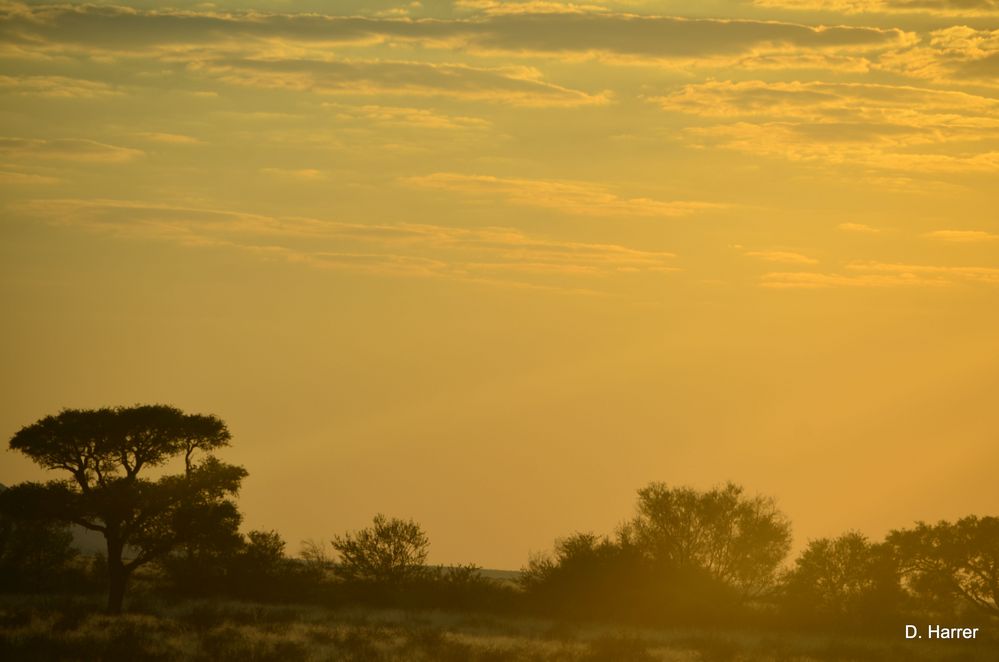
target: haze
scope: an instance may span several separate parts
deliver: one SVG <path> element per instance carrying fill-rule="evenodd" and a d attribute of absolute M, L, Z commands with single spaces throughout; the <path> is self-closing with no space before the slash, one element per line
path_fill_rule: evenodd
<path fill-rule="evenodd" d="M 239 501 L 247 528 L 277 529 L 291 547 L 365 525 L 376 512 L 417 519 L 431 537 L 431 561 L 513 569 L 573 530 L 608 532 L 632 514 L 636 490 L 653 480 L 705 488 L 731 480 L 776 499 L 795 524 L 795 544 L 856 528 L 873 537 L 915 521 L 993 513 L 999 496 L 999 337 L 999 12 L 991 2 L 720 0 L 712 2 L 274 2 L 252 3 L 0 4 L 0 364 L 0 430 L 4 437 L 60 408 L 160 402 L 225 419 L 235 439 L 223 456 L 250 471 Z M 28 460 L 6 451 L 0 458 L 0 484 L 45 477 Z"/>

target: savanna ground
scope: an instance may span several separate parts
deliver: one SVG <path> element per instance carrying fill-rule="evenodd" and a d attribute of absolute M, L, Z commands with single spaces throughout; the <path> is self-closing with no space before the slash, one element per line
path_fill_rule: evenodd
<path fill-rule="evenodd" d="M 128 615 L 105 616 L 97 599 L 61 597 L 5 597 L 0 600 L 0 660 L 162 661 L 189 660 L 256 662 L 263 661 L 455 661 L 622 662 L 683 661 L 798 662 L 848 660 L 994 662 L 999 656 L 995 641 L 905 642 L 900 633 L 891 639 L 687 629 L 641 629 L 564 623 L 539 619 L 481 616 L 433 611 L 410 611 L 367 609 L 330 609 L 312 606 L 272 605 L 230 601 L 196 601 L 168 602 L 139 595 L 133 600 Z"/>

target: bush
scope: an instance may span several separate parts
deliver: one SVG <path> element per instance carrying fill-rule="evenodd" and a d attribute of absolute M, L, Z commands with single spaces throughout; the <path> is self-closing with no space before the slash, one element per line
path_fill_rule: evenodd
<path fill-rule="evenodd" d="M 414 579 L 423 573 L 430 541 L 420 526 L 415 521 L 390 518 L 378 513 L 374 518 L 371 527 L 333 537 L 332 546 L 340 556 L 337 573 L 344 581 L 398 584 Z"/>

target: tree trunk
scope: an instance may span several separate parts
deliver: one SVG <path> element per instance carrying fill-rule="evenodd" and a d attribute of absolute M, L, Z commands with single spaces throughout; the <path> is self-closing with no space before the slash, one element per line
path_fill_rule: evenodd
<path fill-rule="evenodd" d="M 119 537 L 114 532 L 108 532 L 107 537 L 109 590 L 107 608 L 109 614 L 118 614 L 122 613 L 123 602 L 127 580 L 127 571 L 122 560 L 123 544 Z"/>

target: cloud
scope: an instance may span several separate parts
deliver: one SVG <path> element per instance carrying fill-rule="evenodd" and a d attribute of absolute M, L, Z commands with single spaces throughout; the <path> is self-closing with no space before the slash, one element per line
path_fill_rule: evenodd
<path fill-rule="evenodd" d="M 281 178 L 290 179 L 295 179 L 305 181 L 322 181 L 326 179 L 325 173 L 318 169 L 309 168 L 301 169 L 265 168 L 260 171 L 265 174 Z"/>
<path fill-rule="evenodd" d="M 646 198 L 623 198 L 600 185 L 577 181 L 506 178 L 487 175 L 470 175 L 455 173 L 435 173 L 430 175 L 404 178 L 403 182 L 411 187 L 460 193 L 473 197 L 503 198 L 511 203 L 556 210 L 564 213 L 588 216 L 675 217 L 708 210 L 723 208 L 721 204 L 692 201 L 663 201 Z"/>
<path fill-rule="evenodd" d="M 984 267 L 919 265 L 870 261 L 859 261 L 846 264 L 847 273 L 777 272 L 765 274 L 760 281 L 763 287 L 778 289 L 806 289 L 842 287 L 857 288 L 930 287 L 938 288 L 963 284 L 999 285 L 999 268 Z"/>
<path fill-rule="evenodd" d="M 668 95 L 649 98 L 667 111 L 715 119 L 715 123 L 686 129 L 686 139 L 701 146 L 712 146 L 804 162 L 861 165 L 868 168 L 923 173 L 986 172 L 999 171 L 999 152 L 993 150 L 988 140 L 999 137 L 999 100 L 962 92 L 876 84 L 807 82 L 711 81 L 688 85 Z"/>
<path fill-rule="evenodd" d="M 2 169 L 0 169 L 0 185 L 17 186 L 49 185 L 61 183 L 60 179 L 49 176 Z"/>
<path fill-rule="evenodd" d="M 457 10 L 468 10 L 478 13 L 489 15 L 531 14 L 566 14 L 589 13 L 605 13 L 611 11 L 607 6 L 598 4 L 589 4 L 561 1 L 539 0 L 455 0 L 454 5 Z"/>
<path fill-rule="evenodd" d="M 809 134 L 808 127 L 778 123 L 739 123 L 686 129 L 687 139 L 698 146 L 722 148 L 760 156 L 786 159 L 800 164 L 850 167 L 854 176 L 866 176 L 866 171 L 854 169 L 858 166 L 871 170 L 883 170 L 904 172 L 926 176 L 974 173 L 993 173 L 999 171 L 999 151 L 976 152 L 963 150 L 951 154 L 932 151 L 906 151 L 911 148 L 904 136 L 900 138 L 889 131 L 868 135 L 868 142 L 861 137 L 867 131 L 863 128 L 854 136 L 849 138 L 848 127 L 844 127 L 842 142 L 837 140 L 831 126 L 817 128 L 831 130 L 827 136 Z"/>
<path fill-rule="evenodd" d="M 382 95 L 437 96 L 505 103 L 518 106 L 575 106 L 607 103 L 609 96 L 605 93 L 591 94 L 544 82 L 536 70 L 524 67 L 480 68 L 465 65 L 361 60 L 341 61 L 295 60 L 243 60 L 216 61 L 194 65 L 193 70 L 205 72 L 230 84 L 331 95 Z"/>
<path fill-rule="evenodd" d="M 863 234 L 879 234 L 883 231 L 879 229 L 868 225 L 850 222 L 848 223 L 842 223 L 837 226 L 838 229 L 847 232 Z"/>
<path fill-rule="evenodd" d="M 762 7 L 788 9 L 806 11 L 826 11 L 850 14 L 865 13 L 901 13 L 910 14 L 925 13 L 944 16 L 999 16 L 999 0 L 753 0 L 753 4 Z"/>
<path fill-rule="evenodd" d="M 467 52 L 546 55 L 555 57 L 594 55 L 643 60 L 683 59 L 689 62 L 708 57 L 808 50 L 861 52 L 895 47 L 912 42 L 912 36 L 896 29 L 842 26 L 811 26 L 773 21 L 699 19 L 600 12 L 564 3 L 476 3 L 487 13 L 468 18 L 426 19 L 209 11 L 147 10 L 103 5 L 17 6 L 17 10 L 0 11 L 0 38 L 23 50 L 47 57 L 62 54 L 117 56 L 177 57 L 186 62 L 238 56 L 260 59 L 303 58 L 303 51 L 317 57 L 335 46 L 397 44 L 457 49 Z"/>
<path fill-rule="evenodd" d="M 489 128 L 493 125 L 488 120 L 476 117 L 443 114 L 434 110 L 424 108 L 389 106 L 370 104 L 356 106 L 327 101 L 322 107 L 336 111 L 338 119 L 355 120 L 385 126 L 412 127 L 426 129 L 475 130 Z"/>
<path fill-rule="evenodd" d="M 944 279 L 951 282 L 968 281 L 989 284 L 999 284 L 999 268 L 987 267 L 949 266 L 917 265 L 867 261 L 850 263 L 847 268 L 851 270 L 898 275 L 905 277 L 930 277 Z"/>
<path fill-rule="evenodd" d="M 975 230 L 940 230 L 926 233 L 923 236 L 927 238 L 948 242 L 959 243 L 978 243 L 999 240 L 999 234 Z"/>
<path fill-rule="evenodd" d="M 122 163 L 131 161 L 143 155 L 142 151 L 135 149 L 106 144 L 87 139 L 55 139 L 51 140 L 4 137 L 0 139 L 0 155 L 8 158 L 25 159 L 45 159 L 92 163 Z"/>
<path fill-rule="evenodd" d="M 22 96 L 37 96 L 51 98 L 78 99 L 90 99 L 114 96 L 122 93 L 114 87 L 104 82 L 50 75 L 26 75 L 16 76 L 0 75 L 0 92 L 8 94 L 14 94 Z"/>
<path fill-rule="evenodd" d="M 140 138 L 152 142 L 169 144 L 188 145 L 202 144 L 202 141 L 194 137 L 182 134 L 155 132 L 141 132 L 134 134 Z"/>
<path fill-rule="evenodd" d="M 818 260 L 809 257 L 799 253 L 787 251 L 782 251 L 768 250 L 766 251 L 745 251 L 743 254 L 749 257 L 757 258 L 765 261 L 790 264 L 818 264 Z"/>
<path fill-rule="evenodd" d="M 980 85 L 996 86 L 999 79 L 999 30 L 977 29 L 965 26 L 954 26 L 930 32 L 928 44 L 893 51 L 883 54 L 879 61 L 879 68 L 893 73 L 940 82 L 973 82 Z"/>
<path fill-rule="evenodd" d="M 878 288 L 920 286 L 943 286 L 948 284 L 945 280 L 929 280 L 912 275 L 888 275 L 876 274 L 848 275 L 832 273 L 804 272 L 772 272 L 763 275 L 760 283 L 762 287 L 773 289 L 813 289 L 836 288 Z"/>
<path fill-rule="evenodd" d="M 19 204 L 15 209 L 59 226 L 78 228 L 131 240 L 161 241 L 187 247 L 235 250 L 263 259 L 298 263 L 317 268 L 343 270 L 390 275 L 429 276 L 469 281 L 487 280 L 521 286 L 535 286 L 576 291 L 580 288 L 564 280 L 584 277 L 591 280 L 636 273 L 656 274 L 676 271 L 671 252 L 633 249 L 622 245 L 567 241 L 529 234 L 510 228 L 463 228 L 416 224 L 358 224 L 297 217 L 282 218 L 222 210 L 121 200 L 44 199 Z"/>
<path fill-rule="evenodd" d="M 864 83 L 788 82 L 756 81 L 716 81 L 687 85 L 669 95 L 649 98 L 666 110 L 722 118 L 739 118 L 756 117 L 821 125 L 833 125 L 837 131 L 844 127 L 857 129 L 846 136 L 868 137 L 860 131 L 867 129 L 873 134 L 886 127 L 898 126 L 908 129 L 930 129 L 941 126 L 946 129 L 999 129 L 999 100 L 958 91 L 938 90 L 907 86 Z"/>
<path fill-rule="evenodd" d="M 490 52 L 541 54 L 597 54 L 654 60 L 675 59 L 690 60 L 714 56 L 738 56 L 770 52 L 784 54 L 802 50 L 849 51 L 858 52 L 896 47 L 912 41 L 913 37 L 900 30 L 858 27 L 816 27 L 790 23 L 729 19 L 692 19 L 675 17 L 620 14 L 541 14 L 498 17 L 478 24 L 467 38 L 470 46 Z"/>

